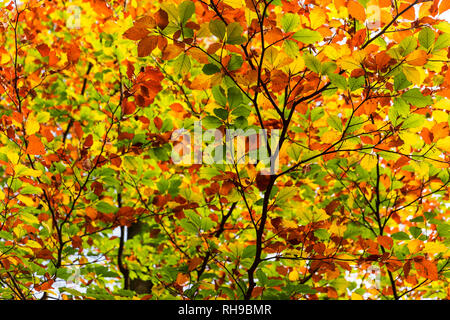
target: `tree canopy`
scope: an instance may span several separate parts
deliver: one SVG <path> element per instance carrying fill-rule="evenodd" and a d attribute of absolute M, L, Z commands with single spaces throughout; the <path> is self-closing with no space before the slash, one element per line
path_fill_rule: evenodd
<path fill-rule="evenodd" d="M 450 1 L 428 0 L 98 0 L 0 1 L 0 299 L 449 299 L 450 218 L 449 185 L 450 137 L 450 79 L 449 64 L 450 24 L 440 16 L 450 8 Z M 244 138 L 239 145 L 244 158 L 229 157 L 229 132 Z M 256 150 L 268 156 L 251 162 Z M 215 140 L 207 132 L 221 133 Z"/>

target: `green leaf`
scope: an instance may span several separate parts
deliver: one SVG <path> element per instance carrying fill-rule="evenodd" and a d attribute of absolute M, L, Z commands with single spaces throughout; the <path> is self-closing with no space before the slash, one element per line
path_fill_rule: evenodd
<path fill-rule="evenodd" d="M 424 222 L 424 218 L 423 216 L 420 216 L 416 217 L 410 220 L 412 222 L 416 222 L 414 223 L 420 222 Z"/>
<path fill-rule="evenodd" d="M 186 23 L 191 17 L 194 14 L 195 10 L 195 6 L 193 2 L 189 1 L 185 1 L 180 4 L 178 9 L 179 13 L 180 21 L 182 25 L 186 24 Z"/>
<path fill-rule="evenodd" d="M 40 194 L 42 193 L 42 189 L 41 188 L 30 185 L 26 185 L 28 186 L 23 187 L 20 192 L 22 194 Z"/>
<path fill-rule="evenodd" d="M 393 108 L 396 112 L 399 115 L 404 117 L 408 116 L 409 112 L 410 112 L 410 108 L 409 104 L 404 101 L 403 99 L 399 98 L 394 98 L 393 104 Z"/>
<path fill-rule="evenodd" d="M 356 90 L 364 87 L 365 83 L 365 81 L 364 76 L 359 76 L 361 77 L 355 78 L 353 77 L 349 78 L 348 83 L 349 83 L 349 87 L 352 92 Z"/>
<path fill-rule="evenodd" d="M 401 96 L 404 100 L 412 105 L 422 108 L 426 107 L 427 105 L 431 105 L 433 102 L 430 96 L 423 96 L 421 92 L 418 88 L 414 88 L 406 92 Z"/>
<path fill-rule="evenodd" d="M 298 284 L 297 286 L 296 284 L 295 291 L 297 291 L 298 293 L 305 294 L 314 294 L 318 292 L 307 285 L 303 284 Z"/>
<path fill-rule="evenodd" d="M 397 232 L 393 234 L 392 235 L 391 237 L 396 240 L 410 240 L 410 238 L 408 234 L 404 232 Z"/>
<path fill-rule="evenodd" d="M 246 118 L 250 115 L 251 111 L 249 108 L 243 105 L 241 105 L 231 111 L 232 115 L 236 117 L 240 117 L 241 116 Z"/>
<path fill-rule="evenodd" d="M 290 32 L 296 29 L 297 27 L 300 23 L 300 16 L 297 14 L 291 13 L 287 13 L 285 14 L 284 14 L 281 20 L 281 25 L 283 29 L 284 32 Z"/>
<path fill-rule="evenodd" d="M 207 74 L 205 75 L 211 75 L 220 72 L 220 68 L 214 64 L 206 64 L 202 69 L 203 73 Z"/>
<path fill-rule="evenodd" d="M 416 227 L 410 227 L 409 229 L 414 238 L 416 238 L 416 239 L 421 235 L 422 231 L 420 228 Z"/>
<path fill-rule="evenodd" d="M 226 28 L 227 39 L 226 40 L 227 43 L 237 45 L 241 44 L 245 42 L 245 38 L 242 36 L 243 30 L 242 26 L 237 22 L 234 22 L 229 24 Z"/>
<path fill-rule="evenodd" d="M 322 41 L 323 39 L 322 35 L 319 32 L 308 29 L 302 29 L 298 31 L 292 36 L 292 38 L 305 44 L 312 44 L 316 42 Z"/>
<path fill-rule="evenodd" d="M 305 53 L 303 57 L 305 62 L 306 67 L 312 71 L 318 73 L 316 74 L 320 74 L 322 69 L 321 63 L 318 58 L 313 55 L 309 53 Z"/>
<path fill-rule="evenodd" d="M 175 60 L 173 65 L 174 69 L 174 71 L 176 74 L 180 74 L 184 75 L 188 73 L 190 71 L 191 65 L 190 59 L 188 55 L 183 53 L 184 54 L 179 55 L 176 60 Z"/>
<path fill-rule="evenodd" d="M 254 245 L 250 245 L 245 247 L 242 253 L 241 258 L 245 259 L 246 258 L 251 258 L 255 256 L 256 252 L 256 246 Z"/>
<path fill-rule="evenodd" d="M 243 59 L 241 55 L 233 54 L 232 54 L 229 62 L 227 68 L 228 66 L 228 70 L 232 71 L 237 70 L 241 67 L 243 63 Z"/>
<path fill-rule="evenodd" d="M 214 114 L 219 118 L 223 120 L 226 120 L 228 117 L 228 111 L 222 108 L 217 108 L 213 110 Z"/>
<path fill-rule="evenodd" d="M 302 152 L 302 150 L 303 148 L 296 144 L 293 144 L 289 146 L 286 151 L 290 158 L 294 160 L 294 161 L 298 161 L 299 158 Z"/>
<path fill-rule="evenodd" d="M 337 115 L 332 115 L 327 118 L 327 122 L 331 127 L 340 132 L 344 129 L 343 128 L 341 120 Z"/>
<path fill-rule="evenodd" d="M 314 231 L 314 235 L 321 240 L 326 240 L 330 238 L 330 235 L 326 229 L 318 229 Z"/>
<path fill-rule="evenodd" d="M 97 206 L 95 206 L 98 211 L 105 213 L 114 213 L 118 211 L 118 209 L 116 206 L 112 206 L 112 205 L 106 202 L 102 201 L 99 202 L 95 205 Z"/>
<path fill-rule="evenodd" d="M 402 90 L 410 86 L 412 83 L 408 81 L 406 77 L 403 72 L 401 73 L 400 73 L 394 77 L 394 90 L 397 91 Z"/>
<path fill-rule="evenodd" d="M 434 45 L 434 47 L 433 51 L 437 51 L 442 49 L 447 48 L 450 46 L 450 34 L 446 33 L 442 34 L 437 38 L 437 39 Z"/>
<path fill-rule="evenodd" d="M 407 117 L 403 123 L 402 128 L 405 129 L 415 128 L 419 127 L 425 122 L 425 118 L 423 115 L 417 114 L 411 114 L 411 115 Z"/>
<path fill-rule="evenodd" d="M 168 189 L 169 186 L 169 182 L 167 180 L 161 179 L 156 183 L 158 190 L 160 193 L 161 194 L 165 194 Z"/>
<path fill-rule="evenodd" d="M 427 27 L 426 27 L 419 32 L 419 36 L 418 37 L 420 45 L 426 48 L 427 49 L 432 48 L 430 47 L 434 44 L 435 38 L 435 34 L 433 30 L 431 28 Z"/>
<path fill-rule="evenodd" d="M 321 118 L 324 114 L 324 112 L 323 108 L 319 107 L 315 108 L 311 111 L 311 121 L 315 122 L 316 121 Z"/>
<path fill-rule="evenodd" d="M 334 73 L 328 75 L 332 83 L 340 89 L 344 90 L 347 89 L 347 82 L 346 78 L 341 75 Z"/>
<path fill-rule="evenodd" d="M 228 99 L 228 103 L 231 109 L 235 108 L 241 104 L 243 100 L 242 98 L 242 94 L 239 88 L 235 87 L 230 87 L 232 88 L 229 88 L 227 93 Z"/>
<path fill-rule="evenodd" d="M 401 41 L 399 45 L 402 50 L 403 50 L 402 55 L 405 56 L 406 56 L 412 52 L 417 48 L 417 41 L 415 37 L 411 36 L 406 38 L 405 38 Z"/>
<path fill-rule="evenodd" d="M 217 85 L 212 88 L 212 93 L 215 100 L 218 104 L 225 107 L 227 103 L 227 98 L 226 98 L 224 90 L 218 85 Z"/>
<path fill-rule="evenodd" d="M 224 22 L 220 20 L 211 20 L 209 24 L 209 28 L 212 34 L 221 40 L 223 40 L 225 36 L 226 32 L 226 26 Z"/>
<path fill-rule="evenodd" d="M 284 50 L 289 57 L 295 58 L 298 56 L 299 52 L 299 48 L 296 42 L 292 40 L 286 40 L 283 42 L 283 46 Z"/>
<path fill-rule="evenodd" d="M 218 128 L 223 124 L 221 120 L 219 118 L 212 116 L 206 116 L 206 117 L 202 119 L 202 125 L 207 129 L 214 129 Z"/>
<path fill-rule="evenodd" d="M 321 67 L 321 72 L 328 75 L 333 74 L 337 67 L 336 63 L 332 61 L 327 61 L 323 63 Z"/>

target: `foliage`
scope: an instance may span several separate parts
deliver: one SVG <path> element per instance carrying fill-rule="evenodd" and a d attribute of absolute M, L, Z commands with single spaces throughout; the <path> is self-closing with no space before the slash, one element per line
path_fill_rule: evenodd
<path fill-rule="evenodd" d="M 99 0 L 47 1 L 30 0 L 18 2 L 2 0 L 0 32 L 0 298 L 5 299 L 182 299 L 392 299 L 449 298 L 449 152 L 450 71 L 449 64 L 450 24 L 438 17 L 449 8 L 449 1 L 389 0 L 235 0 L 189 1 Z M 194 121 L 202 119 L 205 129 L 280 129 L 279 170 L 273 175 L 261 175 L 264 164 L 174 164 L 170 157 L 176 142 L 170 140 L 173 131 L 180 128 L 194 129 Z M 135 279 L 150 282 L 150 288 L 138 290 Z"/>

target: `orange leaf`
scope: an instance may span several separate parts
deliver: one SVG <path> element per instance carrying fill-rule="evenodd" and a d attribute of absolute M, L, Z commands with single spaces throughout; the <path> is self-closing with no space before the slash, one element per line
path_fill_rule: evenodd
<path fill-rule="evenodd" d="M 68 48 L 67 52 L 67 56 L 68 60 L 72 63 L 76 63 L 79 59 L 81 54 L 81 51 L 78 46 L 74 45 L 72 45 Z"/>
<path fill-rule="evenodd" d="M 415 8 L 413 7 L 411 7 L 404 13 L 400 16 L 404 19 L 411 20 L 415 20 Z M 401 12 L 406 9 L 409 5 L 406 3 L 402 3 L 398 9 L 399 12 Z"/>
<path fill-rule="evenodd" d="M 135 21 L 135 26 L 138 27 L 153 28 L 156 26 L 156 22 L 155 19 L 150 16 L 145 16 Z"/>
<path fill-rule="evenodd" d="M 442 0 L 440 5 L 439 6 L 439 14 L 441 14 L 450 9 L 450 1 L 446 0 Z"/>
<path fill-rule="evenodd" d="M 382 51 L 375 56 L 375 60 L 377 65 L 379 69 L 382 69 L 388 65 L 391 59 L 391 55 L 390 57 L 385 51 Z"/>
<path fill-rule="evenodd" d="M 46 153 L 45 148 L 43 144 L 40 139 L 36 136 L 35 135 L 31 135 L 28 139 L 28 145 L 26 150 L 27 154 L 36 155 L 43 155 Z"/>
<path fill-rule="evenodd" d="M 422 66 L 427 63 L 428 55 L 424 50 L 415 50 L 415 51 L 408 55 L 406 59 L 407 63 L 411 65 L 418 66 Z"/>
<path fill-rule="evenodd" d="M 90 219 L 95 220 L 97 216 L 97 210 L 91 207 L 87 207 L 86 210 L 86 214 Z"/>
<path fill-rule="evenodd" d="M 195 257 L 193 258 L 189 261 L 188 270 L 191 271 L 195 269 L 195 268 L 203 262 L 203 261 L 204 260 L 199 257 Z"/>
<path fill-rule="evenodd" d="M 347 7 L 350 15 L 360 21 L 365 21 L 366 19 L 366 15 L 364 7 L 358 2 L 353 0 L 348 3 Z"/>
<path fill-rule="evenodd" d="M 364 42 L 365 39 L 367 35 L 366 29 L 364 28 L 358 31 L 357 31 L 352 39 L 352 45 L 356 47 L 357 47 L 361 46 Z"/>
<path fill-rule="evenodd" d="M 182 285 L 183 285 L 187 282 L 189 281 L 189 276 L 186 274 L 182 273 L 178 273 L 176 281 L 177 284 L 181 286 Z"/>
<path fill-rule="evenodd" d="M 379 244 L 385 248 L 389 250 L 390 250 L 393 244 L 393 239 L 388 236 L 378 236 L 377 238 L 378 244 Z"/>
<path fill-rule="evenodd" d="M 41 44 L 36 47 L 37 51 L 38 50 L 42 57 L 46 57 L 49 56 L 50 52 L 50 49 L 47 44 Z"/>
<path fill-rule="evenodd" d="M 132 40 L 140 40 L 144 38 L 148 35 L 149 32 L 146 28 L 134 26 L 130 28 L 122 35 L 126 38 Z"/>
<path fill-rule="evenodd" d="M 138 56 L 140 57 L 144 57 L 149 55 L 156 48 L 158 40 L 156 36 L 150 36 L 143 38 L 138 44 Z"/>

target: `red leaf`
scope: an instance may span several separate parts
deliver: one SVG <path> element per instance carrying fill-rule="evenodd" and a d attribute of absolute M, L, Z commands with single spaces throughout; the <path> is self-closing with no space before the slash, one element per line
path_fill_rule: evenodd
<path fill-rule="evenodd" d="M 133 102 L 126 100 L 125 99 L 122 103 L 122 113 L 125 115 L 133 114 L 135 112 L 136 108 L 135 104 Z"/>
<path fill-rule="evenodd" d="M 38 50 L 42 57 L 46 57 L 49 56 L 50 52 L 50 48 L 46 45 L 48 44 L 41 44 L 36 47 L 37 51 Z"/>
<path fill-rule="evenodd" d="M 88 148 L 92 146 L 93 144 L 93 138 L 92 134 L 89 134 L 86 139 L 83 146 L 86 148 Z"/>
<path fill-rule="evenodd" d="M 163 124 L 162 120 L 158 117 L 155 117 L 153 120 L 153 121 L 155 125 L 158 130 L 161 130 Z"/>
<path fill-rule="evenodd" d="M 138 56 L 140 57 L 144 57 L 150 55 L 152 51 L 156 48 L 158 40 L 157 36 L 150 36 L 143 38 L 138 44 Z"/>
<path fill-rule="evenodd" d="M 45 248 L 42 249 L 41 249 L 37 252 L 36 253 L 36 257 L 40 259 L 53 259 L 52 253 L 49 249 Z"/>

